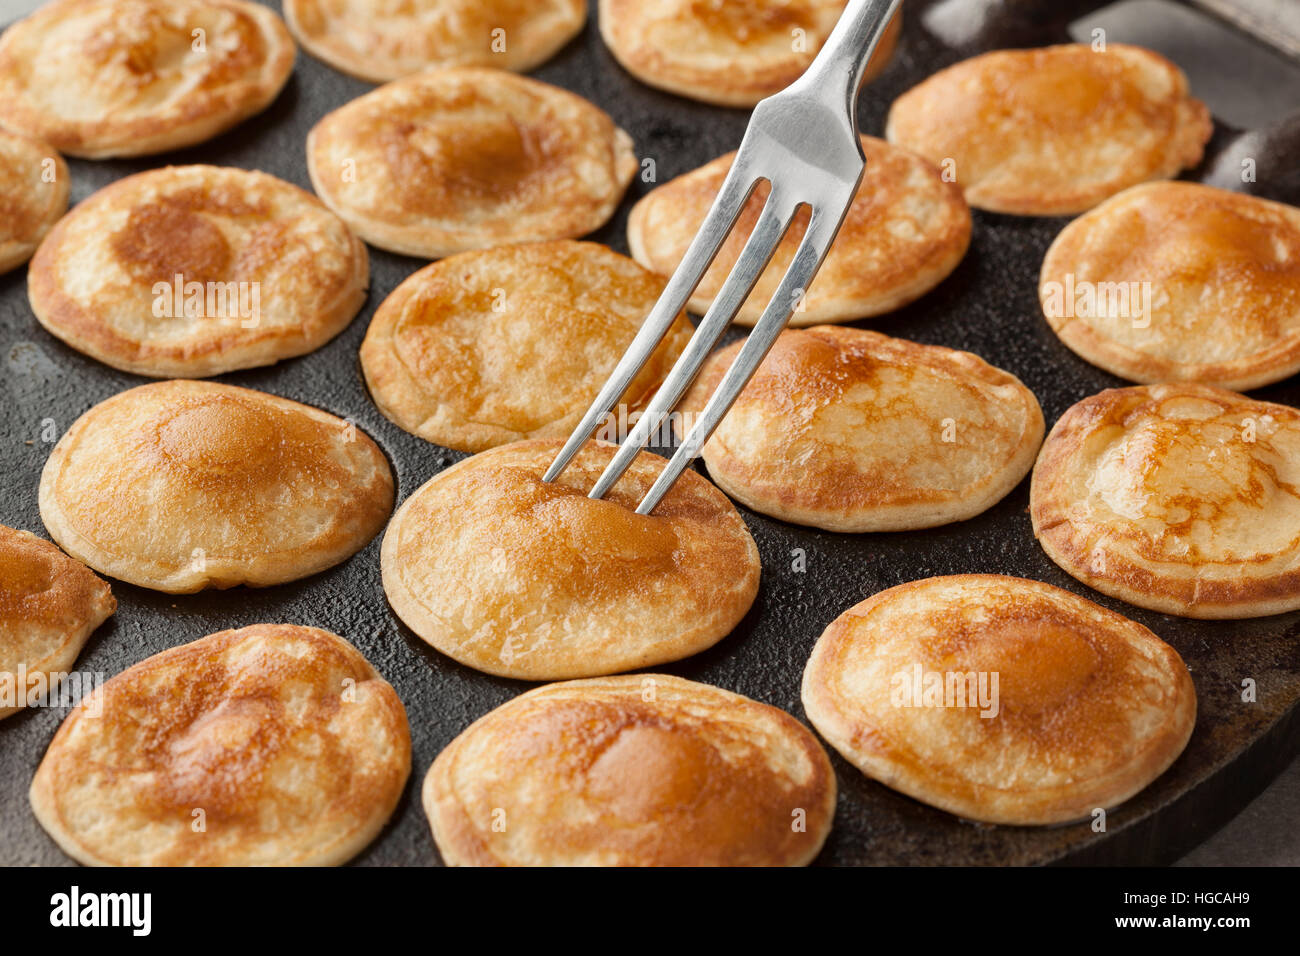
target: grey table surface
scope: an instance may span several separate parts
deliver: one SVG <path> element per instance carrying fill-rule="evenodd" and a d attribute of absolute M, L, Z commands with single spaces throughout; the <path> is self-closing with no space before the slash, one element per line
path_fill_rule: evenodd
<path fill-rule="evenodd" d="M 1175 864 L 1179 867 L 1200 866 L 1300 866 L 1300 827 L 1295 826 L 1300 819 L 1300 759 L 1296 759 L 1274 782 L 1225 827 Z M 7 23 L 30 12 L 42 5 L 42 0 L 0 0 L 0 23 Z"/>

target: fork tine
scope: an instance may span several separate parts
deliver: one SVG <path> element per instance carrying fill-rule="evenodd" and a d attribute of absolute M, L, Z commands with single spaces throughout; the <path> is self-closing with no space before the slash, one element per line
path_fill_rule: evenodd
<path fill-rule="evenodd" d="M 653 353 L 673 322 L 681 312 L 729 233 L 756 185 L 757 179 L 737 162 L 728 173 L 700 228 L 635 337 L 578 425 L 569 437 L 543 476 L 543 481 L 550 482 L 559 476 L 590 437 L 606 414 L 613 408 Z"/>
<path fill-rule="evenodd" d="M 704 362 L 769 263 L 780 241 L 788 229 L 796 208 L 772 190 L 740 255 L 689 342 L 629 435 L 625 439 L 590 492 L 588 497 L 601 499 L 617 482 L 656 429 L 660 427 L 695 378 Z"/>
<path fill-rule="evenodd" d="M 788 269 L 777 289 L 741 350 L 668 464 L 659 475 L 636 510 L 638 514 L 649 515 L 685 469 L 695 458 L 751 377 L 790 318 L 797 300 L 819 268 L 839 227 L 843 215 L 826 214 L 814 209 L 808 228 Z"/>

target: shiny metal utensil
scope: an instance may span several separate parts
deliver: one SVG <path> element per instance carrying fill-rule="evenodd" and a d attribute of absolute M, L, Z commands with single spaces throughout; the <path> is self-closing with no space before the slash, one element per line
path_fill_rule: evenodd
<path fill-rule="evenodd" d="M 753 230 L 736 263 L 663 384 L 588 495 L 600 499 L 614 485 L 681 398 L 762 273 L 801 206 L 810 206 L 810 222 L 788 269 L 738 355 L 667 465 L 636 510 L 648 515 L 699 452 L 750 378 L 791 316 L 830 248 L 864 174 L 865 162 L 857 131 L 856 98 L 866 64 L 901 0 L 850 0 L 838 23 L 806 72 L 786 89 L 757 103 L 731 168 L 702 225 L 657 302 L 599 394 L 544 475 L 545 482 L 557 478 L 624 393 L 688 301 L 760 180 L 767 180 L 771 189 Z"/>

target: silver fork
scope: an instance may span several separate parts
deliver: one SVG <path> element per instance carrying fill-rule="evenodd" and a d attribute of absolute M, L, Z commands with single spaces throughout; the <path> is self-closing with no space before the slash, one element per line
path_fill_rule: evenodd
<path fill-rule="evenodd" d="M 769 262 L 800 207 L 810 206 L 810 222 L 788 269 L 738 355 L 667 465 L 635 510 L 649 515 L 704 445 L 766 355 L 822 263 L 857 190 L 866 165 L 857 132 L 856 99 L 866 62 L 901 0 L 850 0 L 834 29 L 806 72 L 785 90 L 760 102 L 755 108 L 734 161 L 702 225 L 656 303 L 600 393 L 542 478 L 549 483 L 560 475 L 631 384 L 697 286 L 760 180 L 770 183 L 770 193 L 736 263 L 670 373 L 588 495 L 603 498 L 680 400 Z"/>

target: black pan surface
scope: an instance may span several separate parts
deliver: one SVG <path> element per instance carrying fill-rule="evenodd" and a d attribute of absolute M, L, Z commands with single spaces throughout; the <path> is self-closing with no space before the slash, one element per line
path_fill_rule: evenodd
<path fill-rule="evenodd" d="M 1180 855 L 1235 814 L 1300 748 L 1300 613 L 1242 622 L 1199 622 L 1142 611 L 1092 592 L 1059 570 L 1041 551 L 1030 530 L 1027 480 L 1000 504 L 968 522 L 916 533 L 837 535 L 785 524 L 742 509 L 764 561 L 762 587 L 755 606 L 735 632 L 706 653 L 660 669 L 737 691 L 804 717 L 798 694 L 803 665 L 823 628 L 845 609 L 881 589 L 926 576 L 968 572 L 1006 572 L 1062 586 L 1140 621 L 1176 647 L 1188 664 L 1198 689 L 1199 719 L 1192 741 L 1177 763 L 1147 790 L 1110 813 L 1106 833 L 1081 825 L 1043 829 L 973 826 L 873 783 L 833 753 L 841 793 L 834 828 L 819 862 L 829 864 L 1161 863 Z M 389 827 L 355 862 L 364 865 L 427 865 L 440 863 L 417 797 L 422 777 L 439 751 L 473 720 L 533 685 L 476 673 L 431 650 L 394 617 L 381 591 L 378 538 L 349 562 L 311 578 L 279 587 L 169 596 L 113 581 L 120 610 L 90 640 L 76 668 L 110 676 L 150 655 L 221 629 L 271 621 L 327 627 L 353 641 L 396 688 L 409 712 L 413 741 L 413 777 Z M 1126 384 L 1080 360 L 1057 341 L 1039 312 L 1035 285 L 1043 252 L 1067 220 L 1014 218 L 975 211 L 971 251 L 950 278 L 916 304 L 865 325 L 893 335 L 972 351 L 1022 379 L 1039 397 L 1049 426 L 1073 403 L 1102 389 Z M 0 421 L 0 522 L 44 534 L 36 503 L 39 475 L 53 442 L 89 406 L 145 380 L 114 371 L 66 347 L 39 328 L 28 306 L 24 268 L 0 279 L 0 354 L 5 405 Z M 737 147 L 748 112 L 702 105 L 645 87 L 622 71 L 598 39 L 594 11 L 585 32 L 534 75 L 593 100 L 634 136 L 639 156 L 653 158 L 660 183 Z M 888 106 L 897 95 L 944 66 L 987 49 L 1067 42 L 1069 22 L 1101 5 L 1067 0 L 908 0 L 901 45 L 887 71 L 864 91 L 859 114 L 862 131 L 880 136 Z M 417 440 L 384 419 L 367 396 L 356 353 L 377 304 L 423 262 L 372 249 L 371 291 L 363 311 L 344 333 L 317 352 L 270 367 L 221 376 L 219 380 L 288 397 L 353 420 L 379 443 L 394 464 L 400 502 L 434 474 L 465 456 Z M 216 140 L 185 151 L 137 161 L 71 162 L 74 202 L 123 175 L 171 163 L 210 163 L 260 169 L 310 189 L 304 162 L 304 136 L 321 116 L 370 89 L 300 52 L 294 77 L 269 110 Z M 65 710 L 34 707 L 0 723 L 0 864 L 69 864 L 37 824 L 25 798 L 31 777 Z M 1299 112 L 1268 130 L 1242 131 L 1218 124 L 1204 163 L 1187 178 L 1212 180 L 1245 147 L 1257 161 L 1258 181 L 1235 186 L 1274 199 L 1300 204 Z M 636 181 L 610 224 L 592 237 L 626 253 L 625 219 L 632 204 L 655 184 Z M 1254 393 L 1268 400 L 1300 405 L 1300 382 L 1293 380 Z M 1257 702 L 1241 701 L 1242 680 L 1257 681 Z M 796 548 L 806 553 L 806 571 L 794 570 Z"/>

